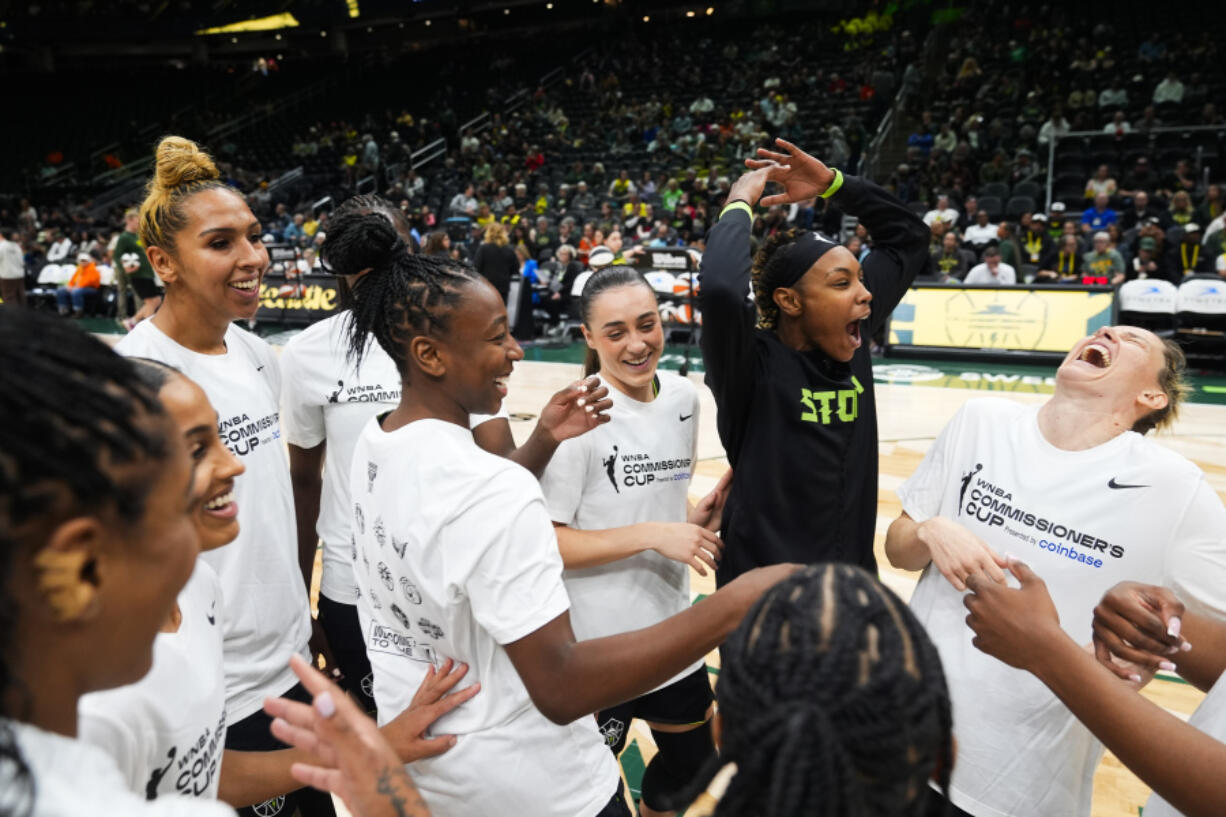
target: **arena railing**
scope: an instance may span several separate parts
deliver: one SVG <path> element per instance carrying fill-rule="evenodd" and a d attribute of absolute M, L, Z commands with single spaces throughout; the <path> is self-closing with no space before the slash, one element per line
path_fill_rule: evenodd
<path fill-rule="evenodd" d="M 1048 152 L 1045 211 L 1050 211 L 1053 200 L 1055 177 L 1055 167 L 1057 143 L 1062 140 L 1081 138 L 1103 137 L 1105 133 L 1102 129 L 1088 131 L 1073 131 L 1063 134 L 1054 134 L 1048 144 Z M 1150 129 L 1148 133 L 1151 139 L 1156 135 L 1166 133 L 1226 133 L 1226 125 L 1198 125 L 1196 126 L 1163 126 Z M 1210 168 L 1204 164 L 1204 145 L 1196 145 L 1194 151 L 1190 151 L 1190 158 L 1194 158 L 1197 170 L 1203 177 L 1204 184 L 1208 185 Z"/>
<path fill-rule="evenodd" d="M 411 169 L 415 170 L 424 165 L 443 155 L 447 152 L 446 138 L 440 138 L 417 150 L 412 153 L 409 160 Z"/>

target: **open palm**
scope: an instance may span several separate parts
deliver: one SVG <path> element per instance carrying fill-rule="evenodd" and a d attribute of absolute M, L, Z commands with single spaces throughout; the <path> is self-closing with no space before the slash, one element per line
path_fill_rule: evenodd
<path fill-rule="evenodd" d="M 759 204 L 763 206 L 785 205 L 819 196 L 826 191 L 834 179 L 834 172 L 821 161 L 783 139 L 776 139 L 776 143 L 785 153 L 762 148 L 757 149 L 758 159 L 746 159 L 746 166 L 753 169 L 768 168 L 767 180 L 781 185 L 785 191 L 763 198 Z"/>

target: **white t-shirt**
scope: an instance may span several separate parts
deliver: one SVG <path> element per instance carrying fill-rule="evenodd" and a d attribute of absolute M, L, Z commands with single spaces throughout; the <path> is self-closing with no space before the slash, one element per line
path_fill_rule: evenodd
<path fill-rule="evenodd" d="M 352 514 L 349 487 L 349 472 L 356 440 L 370 418 L 395 408 L 401 399 L 401 379 L 394 362 L 372 337 L 357 371 L 348 359 L 347 311 L 315 323 L 289 341 L 279 357 L 282 373 L 282 422 L 286 443 L 309 450 L 327 441 L 319 514 L 316 531 L 323 544 L 321 594 L 334 602 L 355 605 L 357 593 L 352 564 L 351 522 Z M 496 415 L 470 415 L 472 429 L 494 417 L 507 418 L 505 410 Z"/>
<path fill-rule="evenodd" d="M 965 232 L 965 240 L 973 245 L 986 244 L 993 240 L 998 238 L 998 225 L 993 224 L 981 225 L 976 223 L 968 227 Z"/>
<path fill-rule="evenodd" d="M 999 262 L 995 277 L 986 263 L 980 263 L 970 269 L 964 281 L 965 284 L 1012 285 L 1016 283 L 1016 271 L 1010 264 Z"/>
<path fill-rule="evenodd" d="M 7 721 L 15 734 L 18 748 L 30 767 L 36 790 L 31 817 L 177 817 L 234 817 L 234 811 L 220 802 L 196 798 L 178 797 L 163 797 L 150 801 L 128 789 L 113 760 L 97 747 L 22 723 Z M 12 783 L 0 768 L 0 790 L 12 791 Z"/>
<path fill-rule="evenodd" d="M 286 454 L 281 438 L 279 405 L 280 373 L 275 355 L 266 342 L 232 324 L 225 334 L 226 354 L 206 356 L 187 349 L 166 336 L 150 319 L 139 324 L 115 346 L 121 354 L 156 359 L 178 368 L 204 390 L 219 417 L 219 430 L 225 443 L 247 468 L 236 481 L 235 496 L 239 509 L 240 536 L 229 546 L 200 555 L 219 575 L 226 605 L 224 621 L 227 725 L 232 725 L 261 709 L 264 697 L 281 695 L 297 683 L 287 661 L 295 652 L 306 656 L 311 623 L 308 601 L 298 560 L 295 516 Z"/>
<path fill-rule="evenodd" d="M 1226 743 L 1226 676 L 1222 676 L 1214 685 L 1188 721 L 1191 725 L 1220 742 Z M 1178 811 L 1160 796 L 1153 793 L 1144 807 L 1144 817 L 1182 817 L 1183 813 Z"/>
<path fill-rule="evenodd" d="M 193 575 L 178 597 L 182 618 L 177 632 L 157 634 L 151 671 L 137 683 L 83 696 L 79 702 L 79 739 L 103 750 L 115 761 L 130 790 L 148 799 L 175 794 L 216 799 L 225 734 L 225 678 L 222 663 L 222 603 L 219 579 L 210 566 L 198 560 Z"/>
<path fill-rule="evenodd" d="M 911 478 L 898 489 L 903 509 L 919 523 L 939 514 L 959 523 L 999 553 L 1018 556 L 1045 580 L 1065 631 L 1080 645 L 1091 642 L 1092 611 L 1107 589 L 1128 579 L 1170 587 L 1192 608 L 1220 616 L 1226 607 L 1226 511 L 1198 468 L 1184 458 L 1131 431 L 1084 452 L 1055 449 L 1039 432 L 1036 407 L 991 398 L 968 401 L 948 424 Z M 957 751 L 950 790 L 952 803 L 978 817 L 1043 814 L 1088 817 L 1101 745 L 1042 682 L 975 649 L 962 597 L 932 565 L 927 566 L 910 604 L 938 648 L 951 694 Z"/>
<path fill-rule="evenodd" d="M 559 445 L 540 482 L 552 520 L 580 530 L 601 530 L 648 522 L 686 522 L 689 487 L 696 455 L 699 402 L 696 388 L 688 379 L 670 372 L 659 372 L 659 392 L 654 400 L 645 404 L 616 391 L 609 414 L 611 421 Z M 582 641 L 649 627 L 689 607 L 689 567 L 649 549 L 628 558 L 600 566 L 566 570 L 563 577 L 571 604 L 571 620 L 576 637 Z M 662 686 L 666 686 L 704 666 L 699 661 Z"/>
<path fill-rule="evenodd" d="M 931 227 L 935 222 L 940 222 L 952 225 L 956 225 L 959 219 L 959 214 L 957 210 L 951 207 L 943 209 L 933 209 L 926 212 L 923 218 L 924 223 Z"/>
<path fill-rule="evenodd" d="M 591 817 L 605 807 L 620 783 L 616 762 L 598 732 L 594 717 L 582 717 L 567 726 L 554 725 L 537 710 L 503 646 L 533 633 L 569 609 L 556 540 L 537 481 L 524 468 L 477 448 L 468 429 L 439 420 L 420 420 L 388 433 L 372 418 L 356 445 L 351 473 L 359 614 L 374 675 L 374 693 L 381 723 L 405 710 L 429 666 L 450 657 L 470 665 L 463 684 L 482 683 L 479 695 L 432 725 L 433 734 L 457 734 L 457 745 L 441 756 L 416 762 L 408 768 L 435 817 L 502 817 L 513 813 L 538 817 Z"/>

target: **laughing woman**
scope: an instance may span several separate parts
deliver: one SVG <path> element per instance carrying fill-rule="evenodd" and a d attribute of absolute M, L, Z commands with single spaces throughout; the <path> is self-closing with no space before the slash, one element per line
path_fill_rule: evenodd
<path fill-rule="evenodd" d="M 214 162 L 186 138 L 165 137 L 157 147 L 155 173 L 140 211 L 140 233 L 152 266 L 166 286 L 165 301 L 154 317 L 141 323 L 115 347 L 123 354 L 159 360 L 175 367 L 201 387 L 218 414 L 222 438 L 247 471 L 235 488 L 240 533 L 232 546 L 201 555 L 218 574 L 225 603 L 226 749 L 269 751 L 284 748 L 268 733 L 269 719 L 261 710 L 264 698 L 289 694 L 301 698 L 306 694 L 288 667 L 291 654 L 307 655 L 311 626 L 305 574 L 300 567 L 289 468 L 280 438 L 280 373 L 276 356 L 267 343 L 234 325 L 234 321 L 253 317 L 259 305 L 259 286 L 269 263 L 260 225 L 240 194 L 220 181 Z M 330 799 L 310 790 L 290 795 L 286 808 L 302 807 L 304 817 L 334 814 Z"/>
<path fill-rule="evenodd" d="M 876 570 L 873 548 L 877 494 L 877 434 L 869 338 L 882 326 L 924 263 L 929 230 L 905 205 L 866 180 L 844 175 L 781 139 L 776 141 L 786 153 L 758 150 L 763 159 L 746 162 L 755 169 L 738 179 L 708 240 L 702 267 L 703 351 L 707 382 L 716 397 L 719 433 L 735 473 L 724 514 L 722 533 L 727 548 L 716 577 L 721 585 L 756 566 L 784 562 L 840 561 Z M 806 231 L 783 231 L 771 237 L 751 259 L 752 212 L 768 181 L 782 183 L 785 192 L 761 200 L 766 207 L 821 196 L 860 220 L 874 237 L 873 249 L 861 264 L 846 248 Z M 747 299 L 752 281 L 756 305 Z"/>

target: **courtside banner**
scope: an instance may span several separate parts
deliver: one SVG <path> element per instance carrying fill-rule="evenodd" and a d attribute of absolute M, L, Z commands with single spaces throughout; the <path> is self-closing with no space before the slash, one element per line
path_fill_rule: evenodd
<path fill-rule="evenodd" d="M 1078 341 L 1111 321 L 1114 292 L 1108 287 L 1022 285 L 1005 287 L 942 285 L 920 285 L 910 290 L 893 312 L 889 326 L 887 344 L 900 353 L 910 347 L 916 349 L 997 352 L 1028 352 L 1064 354 Z"/>
<path fill-rule="evenodd" d="M 330 316 L 335 312 L 339 305 L 336 278 L 331 275 L 309 274 L 287 278 L 283 274 L 269 273 L 265 275 L 260 287 L 260 304 L 256 320 L 293 324 L 309 324 Z"/>

